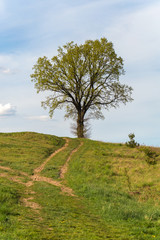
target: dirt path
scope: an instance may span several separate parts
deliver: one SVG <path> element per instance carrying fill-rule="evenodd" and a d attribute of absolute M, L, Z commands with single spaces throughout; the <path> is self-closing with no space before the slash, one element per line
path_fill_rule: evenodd
<path fill-rule="evenodd" d="M 66 186 L 65 185 L 62 181 L 56 181 L 51 178 L 45 177 L 40 175 L 40 174 L 45 167 L 45 166 L 51 159 L 53 157 L 60 152 L 65 150 L 68 146 L 69 142 L 69 138 L 65 138 L 66 142 L 64 146 L 53 153 L 38 167 L 34 170 L 34 174 L 30 176 L 26 173 L 21 171 L 17 171 L 5 166 L 0 166 L 0 169 L 4 170 L 9 172 L 16 173 L 18 172 L 21 176 L 12 176 L 5 172 L 6 173 L 0 173 L 0 177 L 3 177 L 9 179 L 9 180 L 26 186 L 26 194 L 34 194 L 36 193 L 32 191 L 28 188 L 33 185 L 35 181 L 42 182 L 46 182 L 50 184 L 60 188 L 62 193 L 71 196 L 75 197 L 76 195 L 74 194 L 72 189 Z M 20 201 L 27 207 L 29 207 L 32 209 L 37 213 L 39 213 L 39 211 L 42 207 L 37 203 L 33 201 L 35 197 L 31 196 L 33 197 L 24 198 Z M 84 144 L 81 141 L 80 145 L 71 152 L 65 163 L 62 167 L 60 171 L 60 179 L 63 180 L 67 171 L 68 171 L 68 163 L 70 160 L 73 154 L 79 150 L 79 148 Z M 22 176 L 24 176 L 29 178 L 30 180 L 26 183 L 22 181 L 24 180 Z"/>
<path fill-rule="evenodd" d="M 61 188 L 62 193 L 64 193 L 70 196 L 76 196 L 73 192 L 73 190 L 72 189 L 68 187 L 63 184 L 61 183 L 63 182 L 56 181 L 51 178 L 45 177 L 40 175 L 40 173 L 44 168 L 47 162 L 54 156 L 61 151 L 66 150 L 64 149 L 68 147 L 69 139 L 66 139 L 66 144 L 61 148 L 51 155 L 41 166 L 34 170 L 34 175 L 31 177 L 32 181 L 30 181 L 25 185 L 28 187 L 32 186 L 34 183 L 34 181 L 39 181 L 46 182 L 50 184 Z M 65 163 L 62 167 L 60 171 L 60 179 L 64 179 L 64 176 L 68 169 L 68 163 L 70 160 L 73 154 L 78 151 L 80 147 L 81 147 L 83 143 L 81 141 L 80 145 L 71 152 Z"/>
<path fill-rule="evenodd" d="M 65 138 L 66 142 L 64 146 L 61 148 L 57 150 L 48 157 L 39 167 L 34 170 L 34 174 L 36 174 L 41 173 L 45 166 L 51 159 L 53 157 L 60 152 L 64 150 L 68 147 L 69 139 Z"/>
<path fill-rule="evenodd" d="M 64 177 L 66 173 L 68 170 L 68 163 L 70 160 L 73 154 L 79 150 L 79 149 L 83 144 L 83 142 L 81 142 L 79 146 L 72 151 L 69 156 L 65 163 L 62 167 L 60 171 L 60 178 L 63 179 L 64 179 Z"/>

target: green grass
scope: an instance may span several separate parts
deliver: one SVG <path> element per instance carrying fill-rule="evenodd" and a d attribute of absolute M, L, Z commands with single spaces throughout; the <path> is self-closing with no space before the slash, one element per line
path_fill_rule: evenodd
<path fill-rule="evenodd" d="M 160 211 L 159 196 L 160 198 L 159 189 L 160 185 L 159 170 L 160 163 L 154 166 L 148 166 L 145 160 L 144 154 L 137 149 L 131 149 L 121 144 L 115 144 L 96 142 L 86 140 L 84 145 L 74 157 L 70 164 L 70 170 L 66 177 L 70 186 L 74 189 L 77 194 L 87 200 L 87 205 L 89 210 L 99 215 L 106 222 L 111 224 L 121 231 L 120 229 L 125 229 L 125 233 L 123 233 L 119 239 L 123 239 L 124 235 L 128 239 L 137 239 L 141 240 L 146 239 L 160 239 Z"/>
<path fill-rule="evenodd" d="M 58 188 L 52 187 L 45 183 L 42 183 L 40 186 L 37 182 L 33 188 L 39 193 L 38 201 L 43 207 L 42 214 L 45 218 L 45 227 L 49 226 L 53 231 L 47 231 L 51 239 L 60 239 L 65 240 L 75 239 L 79 240 L 84 239 L 84 240 L 91 239 L 107 239 L 109 236 L 112 240 L 117 238 L 111 238 L 112 234 L 109 226 L 103 221 L 101 219 L 98 215 L 93 213 L 89 211 L 84 200 L 75 198 L 61 194 Z M 45 199 L 41 194 L 43 191 Z"/>
<path fill-rule="evenodd" d="M 29 188 L 22 184 L 12 181 L 17 175 L 23 184 L 31 179 L 23 175 L 21 171 L 29 175 L 33 174 L 34 169 L 41 165 L 50 154 L 64 145 L 65 139 L 54 136 L 27 132 L 22 133 L 16 133 L 0 134 L 0 166 L 11 167 L 14 171 L 0 169 L 0 240 L 93 240 L 107 239 L 118 240 L 149 240 L 153 239 L 160 240 L 160 174 L 159 170 L 160 164 L 160 156 L 156 165 L 151 165 L 147 164 L 144 153 L 137 148 L 129 148 L 122 144 L 118 144 L 106 143 L 88 140 L 74 139 L 70 139 L 68 147 L 63 151 L 54 156 L 46 165 L 41 175 L 57 181 L 61 181 L 74 190 L 76 197 L 69 196 L 62 193 L 60 188 L 45 182 L 36 182 Z M 85 142 L 78 152 L 73 154 L 69 164 L 69 168 L 63 181 L 59 178 L 60 169 L 63 165 L 73 149 L 77 148 L 81 141 Z M 23 199 L 31 197 L 35 198 L 32 201 L 40 205 L 41 209 L 37 211 L 24 206 Z M 155 148 L 157 154 L 160 154 L 160 148 Z"/>
<path fill-rule="evenodd" d="M 31 132 L 24 132 L 20 133 L 0 133 L 0 150 L 1 148 L 0 157 L 0 165 L 7 166 L 12 168 L 16 170 L 19 170 L 24 171 L 30 174 L 32 174 L 34 169 L 40 165 L 50 154 L 59 148 L 64 145 L 64 139 L 49 135 L 33 133 Z"/>

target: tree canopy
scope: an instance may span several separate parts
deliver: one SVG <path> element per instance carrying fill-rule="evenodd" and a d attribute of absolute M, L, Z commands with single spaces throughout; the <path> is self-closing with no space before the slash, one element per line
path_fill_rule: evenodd
<path fill-rule="evenodd" d="M 83 44 L 78 45 L 72 41 L 63 46 L 58 48 L 58 54 L 50 60 L 45 56 L 39 59 L 33 68 L 34 72 L 31 76 L 32 80 L 35 84 L 36 92 L 44 91 L 48 91 L 51 93 L 41 105 L 45 108 L 49 107 L 50 118 L 52 117 L 55 109 L 60 109 L 64 107 L 66 111 L 65 117 L 76 119 L 77 125 L 76 130 L 77 136 L 81 138 L 85 137 L 85 132 L 84 123 L 86 118 L 95 118 L 97 119 L 104 118 L 102 111 L 102 109 L 108 109 L 112 107 L 117 108 L 121 102 L 124 104 L 133 100 L 131 97 L 132 89 L 130 86 L 120 83 L 119 76 L 124 74 L 123 63 L 123 59 L 115 53 L 112 42 L 109 42 L 106 38 L 102 38 L 99 40 L 88 40 Z"/>

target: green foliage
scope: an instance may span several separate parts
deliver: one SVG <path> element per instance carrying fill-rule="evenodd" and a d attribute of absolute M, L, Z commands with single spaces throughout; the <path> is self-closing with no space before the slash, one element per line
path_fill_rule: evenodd
<path fill-rule="evenodd" d="M 144 151 L 147 156 L 147 157 L 152 158 L 156 158 L 158 155 L 156 152 L 148 148 L 144 148 Z"/>
<path fill-rule="evenodd" d="M 66 111 L 66 118 L 70 117 L 77 120 L 77 137 L 84 137 L 84 120 L 87 118 L 104 118 L 101 110 L 104 108 L 108 110 L 111 107 L 118 108 L 120 103 L 126 104 L 134 99 L 131 98 L 132 88 L 119 82 L 119 77 L 124 74 L 123 65 L 123 59 L 116 54 L 112 43 L 105 38 L 101 38 L 100 40 L 87 40 L 84 44 L 78 45 L 73 42 L 68 43 L 62 47 L 58 47 L 58 55 L 53 57 L 50 61 L 46 56 L 39 58 L 33 68 L 34 72 L 31 76 L 31 78 L 34 83 L 38 93 L 41 91 L 51 91 L 52 95 L 48 96 L 46 100 L 42 102 L 42 106 L 45 108 L 49 107 L 50 118 L 52 117 L 55 109 L 60 109 L 64 107 Z"/>
<path fill-rule="evenodd" d="M 148 147 L 142 147 L 139 149 L 145 153 L 145 158 L 146 162 L 150 165 L 154 165 L 157 164 L 157 160 L 158 162 L 157 157 L 160 155 L 158 154 L 150 148 Z"/>
<path fill-rule="evenodd" d="M 134 133 L 130 133 L 128 136 L 130 140 L 127 142 L 126 143 L 127 146 L 133 148 L 140 146 L 138 145 L 140 144 L 136 142 L 134 138 L 135 138 L 135 134 Z"/>

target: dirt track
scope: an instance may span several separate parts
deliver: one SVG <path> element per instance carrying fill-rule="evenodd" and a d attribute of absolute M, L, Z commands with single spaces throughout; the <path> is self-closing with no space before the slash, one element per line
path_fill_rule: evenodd
<path fill-rule="evenodd" d="M 19 172 L 8 167 L 0 166 L 0 169 L 4 170 L 8 172 L 11 172 L 22 176 L 16 176 L 10 175 L 7 173 L 0 173 L 0 177 L 3 177 L 9 179 L 10 181 L 17 182 L 17 183 L 25 185 L 27 189 L 26 190 L 27 195 L 29 193 L 33 195 L 36 192 L 34 192 L 29 189 L 34 183 L 35 182 L 46 182 L 52 185 L 59 187 L 63 193 L 67 194 L 67 195 L 75 197 L 75 194 L 74 194 L 72 189 L 64 185 L 65 184 L 61 182 L 63 181 L 56 181 L 51 178 L 45 177 L 40 175 L 40 174 L 45 167 L 45 166 L 51 159 L 53 157 L 60 152 L 65 150 L 68 146 L 69 142 L 69 139 L 65 138 L 66 142 L 64 146 L 53 153 L 38 167 L 35 169 L 34 170 L 34 175 L 29 175 L 26 173 L 21 171 Z M 23 198 L 21 201 L 26 207 L 30 207 L 31 208 L 38 213 L 41 208 L 42 208 L 38 203 L 31 201 L 35 199 L 34 198 L 33 196 L 28 198 Z M 60 171 L 60 179 L 63 180 L 67 171 L 68 171 L 68 163 L 70 160 L 73 154 L 78 151 L 81 146 L 82 146 L 83 142 L 81 142 L 79 146 L 71 152 L 65 163 L 62 167 Z M 30 179 L 27 183 L 23 182 L 23 176 L 27 177 Z"/>

